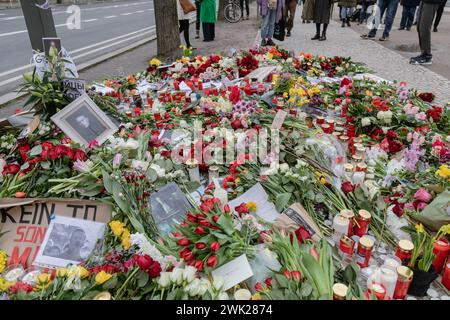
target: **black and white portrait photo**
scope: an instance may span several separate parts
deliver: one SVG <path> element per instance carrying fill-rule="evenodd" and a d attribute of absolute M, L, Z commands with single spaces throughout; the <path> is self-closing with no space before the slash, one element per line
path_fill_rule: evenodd
<path fill-rule="evenodd" d="M 95 141 L 100 145 L 119 129 L 104 112 L 91 100 L 87 94 L 84 94 L 52 117 L 52 119 L 59 128 L 73 140 L 83 145 L 87 146 Z"/>
<path fill-rule="evenodd" d="M 34 264 L 39 266 L 64 267 L 68 265 L 78 263 L 87 260 L 94 248 L 98 240 L 102 238 L 105 226 L 104 223 L 95 222 L 87 220 L 69 218 L 56 216 L 47 229 L 44 240 L 37 256 Z"/>
<path fill-rule="evenodd" d="M 46 57 L 49 56 L 50 50 L 52 48 L 56 51 L 58 55 L 61 55 L 62 46 L 61 45 L 61 39 L 59 38 L 42 38 L 45 55 Z"/>
<path fill-rule="evenodd" d="M 151 212 L 159 228 L 163 232 L 170 232 L 171 226 L 175 223 L 181 223 L 187 212 L 187 211 L 192 210 L 193 207 L 179 187 L 176 183 L 169 183 L 158 191 L 150 195 Z"/>

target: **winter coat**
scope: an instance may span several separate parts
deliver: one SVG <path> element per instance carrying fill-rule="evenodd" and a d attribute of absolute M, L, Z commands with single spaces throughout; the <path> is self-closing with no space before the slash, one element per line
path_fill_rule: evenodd
<path fill-rule="evenodd" d="M 303 6 L 302 15 L 302 20 L 311 21 L 314 19 L 314 14 L 315 0 L 305 0 L 305 2 Z"/>
<path fill-rule="evenodd" d="M 217 18 L 216 15 L 216 0 L 201 0 L 200 21 L 203 23 L 215 23 Z"/>
<path fill-rule="evenodd" d="M 333 5 L 333 0 L 315 0 L 314 9 L 314 17 L 313 19 L 314 23 L 327 23 L 327 25 L 330 21 L 331 13 L 331 9 Z"/>
<path fill-rule="evenodd" d="M 285 6 L 285 0 L 277 0 L 277 9 L 276 22 L 280 21 L 282 19 Z M 257 3 L 260 9 L 260 15 L 263 17 L 267 15 L 268 11 L 268 0 L 257 0 Z"/>
<path fill-rule="evenodd" d="M 402 6 L 411 7 L 416 7 L 420 4 L 420 0 L 401 0 L 400 3 Z"/>
<path fill-rule="evenodd" d="M 356 7 L 357 3 L 357 1 L 355 0 L 340 0 L 338 3 L 338 5 L 342 7 L 349 8 Z"/>
<path fill-rule="evenodd" d="M 190 19 L 191 15 L 191 13 L 185 14 L 180 3 L 180 0 L 176 0 L 177 4 L 177 8 L 178 20 L 186 20 Z"/>

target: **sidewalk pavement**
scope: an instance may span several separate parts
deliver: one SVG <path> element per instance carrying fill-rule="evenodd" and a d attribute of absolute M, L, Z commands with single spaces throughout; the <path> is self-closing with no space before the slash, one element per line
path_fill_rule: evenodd
<path fill-rule="evenodd" d="M 288 38 L 283 42 L 276 42 L 286 49 L 296 51 L 294 52 L 303 51 L 315 54 L 330 56 L 350 56 L 354 61 L 364 63 L 377 75 L 388 80 L 397 81 L 404 81 L 408 83 L 408 86 L 415 88 L 420 91 L 432 91 L 436 96 L 435 103 L 442 104 L 450 103 L 450 80 L 422 66 L 418 66 L 410 65 L 408 59 L 380 44 L 378 40 L 374 41 L 361 39 L 360 34 L 349 28 L 343 28 L 335 21 L 330 21 L 327 33 L 327 41 L 320 42 L 311 40 L 315 33 L 315 26 L 313 23 L 307 24 L 302 24 L 301 19 L 301 8 L 298 8 L 295 19 L 294 28 L 292 32 L 292 37 Z M 336 16 L 337 7 L 333 10 Z M 445 56 L 448 58 L 448 51 Z"/>

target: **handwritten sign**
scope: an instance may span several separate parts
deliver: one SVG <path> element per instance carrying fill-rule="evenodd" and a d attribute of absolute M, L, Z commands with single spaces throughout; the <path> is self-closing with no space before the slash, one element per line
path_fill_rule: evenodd
<path fill-rule="evenodd" d="M 41 80 L 42 80 L 45 73 L 49 68 L 48 67 L 47 61 L 44 53 L 35 53 L 34 55 L 33 53 L 32 63 L 35 67 L 36 69 L 36 73 Z"/>
<path fill-rule="evenodd" d="M 72 101 L 75 100 L 80 97 L 86 92 L 86 88 L 85 81 L 77 79 L 64 79 L 62 82 L 65 97 Z"/>
<path fill-rule="evenodd" d="M 36 257 L 46 232 L 48 226 L 51 220 L 58 216 L 68 217 L 88 220 L 107 223 L 110 219 L 112 208 L 108 205 L 100 202 L 71 199 L 40 199 L 35 198 L 31 199 L 0 199 L 0 230 L 7 233 L 2 236 L 0 244 L 0 248 L 6 251 L 9 257 L 8 265 L 22 264 L 25 268 L 33 263 Z"/>

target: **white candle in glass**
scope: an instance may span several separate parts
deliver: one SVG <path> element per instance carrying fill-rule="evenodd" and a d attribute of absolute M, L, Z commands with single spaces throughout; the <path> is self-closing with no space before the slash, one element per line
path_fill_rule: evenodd
<path fill-rule="evenodd" d="M 341 238 L 343 234 L 348 234 L 349 222 L 350 224 L 349 219 L 339 214 L 338 214 L 334 217 L 333 222 L 333 228 L 334 230 L 333 239 L 338 246 L 339 244 L 340 238 Z"/>
<path fill-rule="evenodd" d="M 381 282 L 384 286 L 386 290 L 386 296 L 392 298 L 394 293 L 398 275 L 397 276 L 397 272 L 392 270 L 388 268 L 382 267 L 381 270 Z"/>
<path fill-rule="evenodd" d="M 196 181 L 200 182 L 200 176 L 198 164 L 196 160 L 195 159 L 191 159 L 186 162 L 188 168 L 189 176 L 191 181 Z"/>
<path fill-rule="evenodd" d="M 394 271 L 396 271 L 397 267 L 401 265 L 401 263 L 400 259 L 391 257 L 387 257 L 384 261 L 384 263 L 382 267 L 390 269 Z"/>

